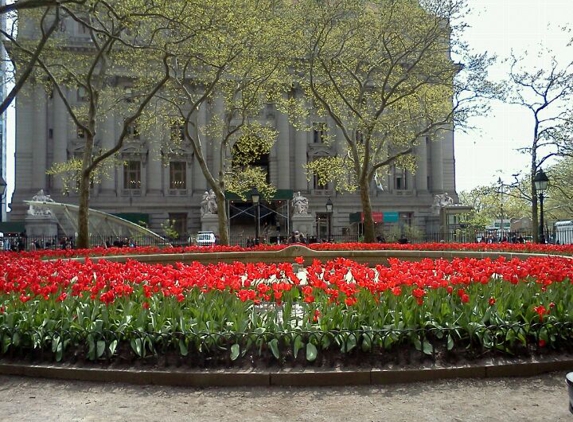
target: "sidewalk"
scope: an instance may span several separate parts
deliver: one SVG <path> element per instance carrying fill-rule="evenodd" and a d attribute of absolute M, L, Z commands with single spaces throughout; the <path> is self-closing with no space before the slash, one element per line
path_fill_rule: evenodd
<path fill-rule="evenodd" d="M 461 379 L 376 386 L 324 387 L 307 388 L 285 387 L 189 388 L 64 381 L 8 376 L 0 376 L 0 417 L 3 422 L 20 421 L 108 421 L 203 421 L 234 422 L 246 420 L 250 422 L 277 421 L 347 422 L 360 421 L 441 421 L 535 422 L 544 421 L 573 421 L 573 416 L 568 409 L 568 395 L 564 371 L 524 378 L 475 379 Z"/>

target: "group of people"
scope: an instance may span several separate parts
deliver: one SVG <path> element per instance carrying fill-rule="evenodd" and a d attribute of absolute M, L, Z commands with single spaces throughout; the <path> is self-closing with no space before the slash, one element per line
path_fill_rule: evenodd
<path fill-rule="evenodd" d="M 484 235 L 484 236 L 476 238 L 476 243 L 508 243 L 506 242 L 513 243 L 522 243 L 520 244 L 526 243 L 526 239 L 520 234 L 519 235 L 515 233 L 508 234 L 510 235 L 504 234 L 500 236 L 493 234 Z"/>
<path fill-rule="evenodd" d="M 305 236 L 301 232 L 297 231 L 293 231 L 291 234 L 291 236 L 289 238 L 289 243 L 307 243 L 307 240 Z"/>
<path fill-rule="evenodd" d="M 5 251 L 11 251 L 18 252 L 26 250 L 26 241 L 25 237 L 21 236 L 15 237 L 0 237 L 0 248 Z"/>
<path fill-rule="evenodd" d="M 105 242 L 105 247 L 109 248 L 110 247 L 135 247 L 137 246 L 135 240 L 134 240 L 130 238 L 126 237 L 122 239 L 118 237 L 117 237 L 113 240 L 109 237 Z"/>

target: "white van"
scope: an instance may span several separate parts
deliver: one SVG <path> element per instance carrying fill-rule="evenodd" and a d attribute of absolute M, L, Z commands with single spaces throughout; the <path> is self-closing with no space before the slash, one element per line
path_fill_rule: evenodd
<path fill-rule="evenodd" d="M 555 236 L 554 243 L 563 245 L 568 244 L 573 244 L 573 221 L 559 221 L 554 224 L 555 232 Z"/>
<path fill-rule="evenodd" d="M 196 240 L 196 244 L 199 246 L 211 246 L 215 245 L 216 241 L 216 237 L 213 231 L 200 231 L 197 235 Z"/>

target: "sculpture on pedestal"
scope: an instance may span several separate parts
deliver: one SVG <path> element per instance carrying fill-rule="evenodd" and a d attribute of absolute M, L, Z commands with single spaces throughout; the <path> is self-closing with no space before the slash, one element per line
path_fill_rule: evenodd
<path fill-rule="evenodd" d="M 51 216 L 52 212 L 50 209 L 36 206 L 30 204 L 28 211 L 27 210 L 28 215 L 37 216 Z M 40 189 L 37 194 L 32 197 L 32 201 L 41 202 L 54 202 L 50 195 L 45 194 L 43 189 Z"/>
<path fill-rule="evenodd" d="M 201 216 L 208 215 L 218 214 L 218 209 L 216 199 L 216 195 L 212 189 L 204 192 L 201 204 Z"/>
<path fill-rule="evenodd" d="M 308 214 L 308 206 L 309 206 L 307 198 L 301 195 L 300 190 L 293 195 L 292 204 L 294 210 L 294 214 Z"/>

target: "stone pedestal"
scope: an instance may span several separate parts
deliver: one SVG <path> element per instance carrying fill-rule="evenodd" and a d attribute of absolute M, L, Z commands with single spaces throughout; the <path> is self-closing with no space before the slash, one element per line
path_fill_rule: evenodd
<path fill-rule="evenodd" d="M 30 215 L 26 216 L 25 221 L 25 226 L 26 234 L 28 238 L 38 237 L 39 238 L 56 237 L 58 233 L 58 225 L 57 221 L 53 215 L 49 214 L 45 215 Z"/>
<path fill-rule="evenodd" d="M 315 221 L 313 215 L 309 214 L 294 214 L 292 218 L 292 224 L 291 231 L 298 231 L 304 235 L 307 239 L 311 236 L 315 236 L 314 229 L 314 223 Z"/>
<path fill-rule="evenodd" d="M 211 231 L 215 233 L 216 234 L 218 234 L 218 214 L 204 214 L 201 218 L 201 230 L 204 231 Z"/>

